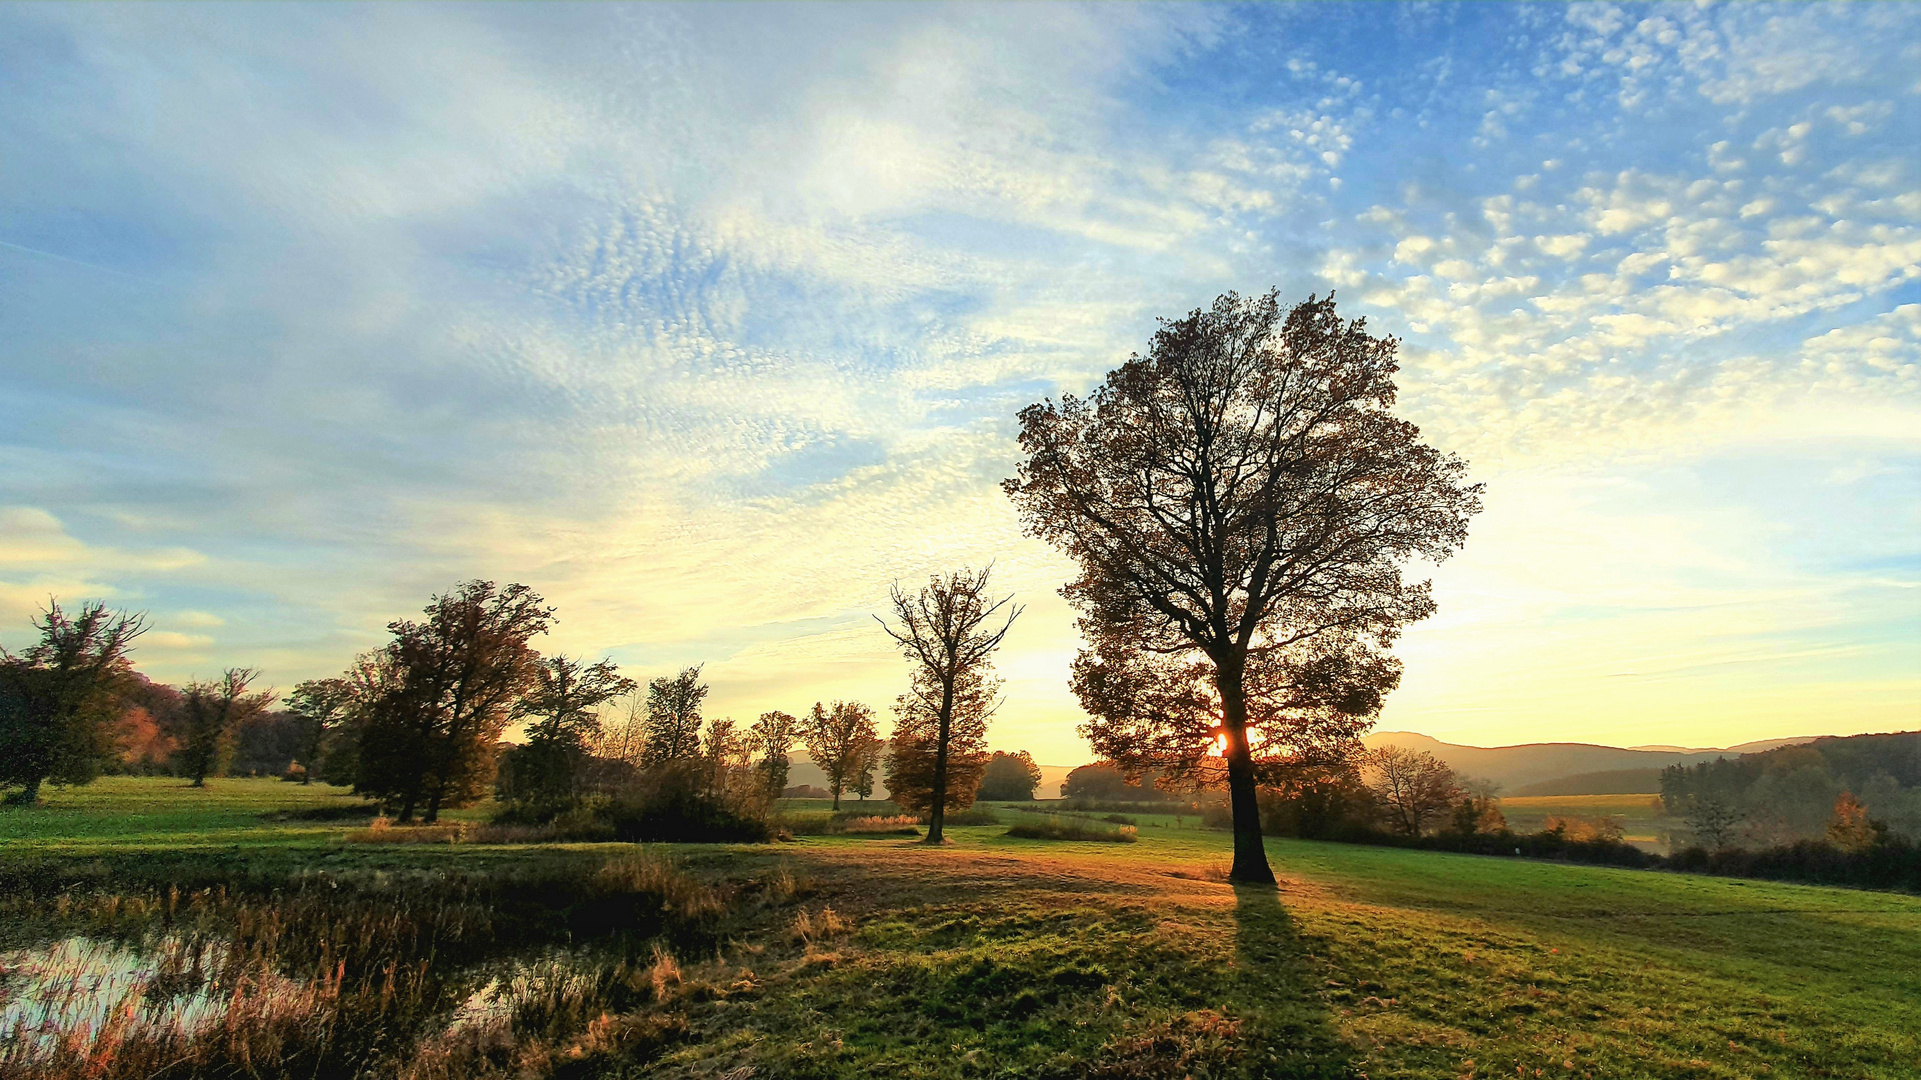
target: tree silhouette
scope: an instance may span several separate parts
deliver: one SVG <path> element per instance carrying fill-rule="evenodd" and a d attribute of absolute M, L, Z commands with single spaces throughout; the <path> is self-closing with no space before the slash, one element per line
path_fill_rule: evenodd
<path fill-rule="evenodd" d="M 699 681 L 702 665 L 696 665 L 671 676 L 657 677 L 649 683 L 647 695 L 645 762 L 650 765 L 697 757 L 701 753 L 702 704 L 710 688 Z"/>
<path fill-rule="evenodd" d="M 1004 487 L 1021 511 L 1025 528 L 1073 557 L 1080 573 L 1065 589 L 1088 645 L 1075 665 L 1074 687 L 1093 718 L 1083 728 L 1097 752 L 1129 768 L 1163 767 L 1172 778 L 1228 784 L 1235 830 L 1234 880 L 1272 882 L 1262 844 L 1256 794 L 1261 769 L 1338 753 L 1364 730 L 1399 677 L 1399 665 L 1385 652 L 1403 626 L 1433 613 L 1428 582 L 1404 582 L 1400 567 L 1410 559 L 1441 560 L 1461 546 L 1482 489 L 1462 483 L 1466 464 L 1420 442 L 1418 428 L 1393 416 L 1396 340 L 1369 336 L 1363 322 L 1339 319 L 1331 295 L 1282 310 L 1275 291 L 1258 298 L 1220 297 L 1211 309 L 1162 323 L 1145 357 L 1134 355 L 1087 397 L 1031 405 L 1019 414 L 1024 462 Z"/>
<path fill-rule="evenodd" d="M 113 612 L 97 601 L 85 603 L 71 616 L 54 600 L 33 624 L 40 633 L 40 641 L 18 656 L 0 649 L 0 785 L 19 785 L 22 789 L 7 801 L 33 805 L 45 780 L 80 785 L 92 780 L 115 749 L 111 729 L 116 714 L 116 694 L 133 676 L 127 655 L 132 643 L 145 629 L 143 615 Z"/>
<path fill-rule="evenodd" d="M 320 768 L 320 759 L 329 737 L 347 720 L 354 703 L 353 686 L 348 679 L 340 677 L 302 681 L 283 702 L 301 725 L 299 746 L 296 753 L 303 766 L 302 785 L 309 785 Z"/>
<path fill-rule="evenodd" d="M 516 797 L 558 801 L 575 794 L 577 776 L 584 761 L 601 734 L 600 706 L 637 688 L 634 681 L 620 675 L 615 664 L 606 659 L 590 665 L 564 655 L 556 655 L 536 664 L 528 691 L 514 704 L 514 716 L 525 721 L 526 744 L 514 754 L 512 777 Z"/>
<path fill-rule="evenodd" d="M 232 668 L 225 671 L 220 679 L 211 682 L 191 681 L 185 689 L 180 704 L 180 728 L 184 737 L 180 752 L 180 762 L 193 787 L 203 787 L 206 777 L 224 775 L 232 755 L 233 741 L 243 723 L 266 709 L 273 696 L 271 691 L 248 693 L 248 687 L 259 674 L 254 668 Z"/>
<path fill-rule="evenodd" d="M 994 708 L 998 682 L 990 673 L 989 659 L 1023 609 L 1009 606 L 1012 596 L 990 601 L 988 592 L 991 566 L 976 573 L 965 570 L 935 576 L 912 597 L 894 585 L 890 594 L 898 627 L 877 618 L 912 666 L 909 692 L 898 699 L 896 732 L 890 753 L 889 794 L 898 803 L 904 793 L 918 803 L 924 777 L 930 825 L 924 842 L 941 844 L 945 810 L 970 805 L 985 758 L 985 726 Z M 1001 610 L 1009 609 L 997 629 L 992 625 Z"/>
<path fill-rule="evenodd" d="M 536 592 L 521 583 L 499 588 L 493 582 L 476 579 L 430 601 L 424 621 L 400 620 L 389 625 L 395 639 L 378 655 L 361 658 L 349 676 L 364 693 L 360 707 L 366 711 L 360 739 L 356 789 L 397 806 L 400 820 L 409 821 L 424 802 L 426 822 L 435 822 L 442 806 L 464 805 L 482 796 L 493 780 L 498 742 L 520 699 L 533 685 L 541 659 L 528 640 L 546 631 L 554 615 Z"/>
<path fill-rule="evenodd" d="M 747 744 L 755 759 L 754 764 L 769 798 L 778 798 L 786 786 L 790 768 L 789 754 L 797 734 L 799 723 L 798 718 L 781 711 L 775 710 L 762 713 L 747 734 Z"/>
<path fill-rule="evenodd" d="M 871 708 L 858 702 L 838 701 L 829 709 L 817 701 L 802 729 L 802 739 L 811 758 L 825 773 L 831 790 L 834 808 L 838 810 L 841 795 L 859 775 L 864 760 L 871 756 L 873 744 L 878 742 Z"/>

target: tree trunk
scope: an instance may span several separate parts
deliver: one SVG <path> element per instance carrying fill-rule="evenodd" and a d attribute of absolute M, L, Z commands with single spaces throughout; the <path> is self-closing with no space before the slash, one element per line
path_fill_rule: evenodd
<path fill-rule="evenodd" d="M 938 732 L 930 809 L 930 826 L 924 842 L 937 845 L 944 842 L 943 833 L 946 786 L 946 769 L 953 703 L 953 686 L 954 678 L 950 677 L 944 681 Z"/>
<path fill-rule="evenodd" d="M 1275 884 L 1275 878 L 1267 860 L 1262 838 L 1252 758 L 1247 735 L 1244 688 L 1239 671 L 1217 670 L 1217 687 L 1220 692 L 1227 743 L 1226 752 L 1234 837 L 1234 857 L 1229 877 L 1234 883 Z"/>
<path fill-rule="evenodd" d="M 12 800 L 19 805 L 28 806 L 37 806 L 40 790 L 45 777 L 36 775 L 27 781 L 24 790 Z"/>
<path fill-rule="evenodd" d="M 834 779 L 832 791 L 832 809 L 837 812 L 840 808 L 840 799 L 842 791 L 841 783 L 838 779 Z"/>

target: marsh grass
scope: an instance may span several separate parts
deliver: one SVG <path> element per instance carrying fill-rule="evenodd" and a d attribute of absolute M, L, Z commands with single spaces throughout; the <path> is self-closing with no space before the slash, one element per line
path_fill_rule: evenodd
<path fill-rule="evenodd" d="M 0 1051 L 0 1074 L 21 1080 L 228 1075 L 279 1077 L 402 1075 L 485 1075 L 587 1030 L 603 1015 L 655 999 L 659 957 L 674 944 L 704 949 L 728 906 L 727 892 L 692 877 L 664 855 L 642 848 L 569 873 L 470 875 L 454 871 L 317 873 L 294 876 L 266 893 L 211 888 L 66 891 L 45 898 L 10 896 L 6 912 L 70 931 L 47 946 L 8 954 L 7 1039 Z M 480 987 L 469 986 L 490 965 L 532 947 L 566 942 L 592 949 L 530 962 L 510 962 Z M 607 1047 L 627 1046 L 647 1032 L 606 1026 L 594 1037 Z M 636 965 L 627 955 L 646 941 L 657 951 L 650 965 Z"/>

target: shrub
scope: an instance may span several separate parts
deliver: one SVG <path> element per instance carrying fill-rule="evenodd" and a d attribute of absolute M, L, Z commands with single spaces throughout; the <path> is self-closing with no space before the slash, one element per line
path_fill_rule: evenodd
<path fill-rule="evenodd" d="M 639 775 L 612 800 L 605 813 L 617 840 L 641 842 L 766 842 L 774 836 L 765 815 L 765 800 L 742 797 L 743 789 L 712 783 L 708 771 L 699 762 L 683 761 L 664 764 Z"/>
<path fill-rule="evenodd" d="M 979 826 L 1000 824 L 1001 819 L 992 809 L 984 806 L 976 805 L 965 810 L 957 811 L 950 811 L 944 815 L 944 826 Z M 921 824 L 928 824 L 928 816 L 924 814 L 917 819 Z"/>
<path fill-rule="evenodd" d="M 1021 823 L 1010 828 L 1005 835 L 1009 837 L 1028 839 L 1133 843 L 1137 840 L 1137 829 L 1132 826 L 1111 827 L 1085 819 L 1057 817 L 1045 820 Z"/>
<path fill-rule="evenodd" d="M 905 835 L 920 836 L 919 824 L 922 819 L 909 815 L 867 816 L 850 818 L 838 823 L 833 831 L 846 835 Z"/>

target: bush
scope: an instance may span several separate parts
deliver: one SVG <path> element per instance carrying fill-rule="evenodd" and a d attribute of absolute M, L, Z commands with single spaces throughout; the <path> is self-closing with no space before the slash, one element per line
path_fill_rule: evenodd
<path fill-rule="evenodd" d="M 1138 824 L 1136 819 L 1117 813 L 1104 815 L 1101 820 L 1108 823 L 1121 825 L 1134 826 Z"/>
<path fill-rule="evenodd" d="M 921 819 L 908 815 L 870 815 L 845 819 L 837 823 L 833 831 L 838 834 L 847 835 L 882 836 L 921 835 L 917 826 Z"/>
<path fill-rule="evenodd" d="M 1013 826 L 1004 834 L 1009 837 L 1027 839 L 1133 843 L 1137 840 L 1137 829 L 1132 826 L 1109 827 L 1086 819 L 1055 817 L 1047 820 L 1023 823 Z"/>
<path fill-rule="evenodd" d="M 1806 841 L 1758 850 L 1727 849 L 1711 852 L 1698 846 L 1677 852 L 1666 861 L 1674 869 L 1697 873 L 1875 889 L 1921 892 L 1921 843 L 1893 836 L 1861 851 L 1847 851 L 1824 841 Z"/>
<path fill-rule="evenodd" d="M 1001 820 L 991 808 L 977 805 L 964 810 L 947 812 L 942 820 L 945 826 L 982 826 L 999 824 Z M 919 824 L 930 824 L 930 819 L 925 813 L 918 818 Z"/>

